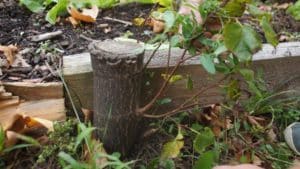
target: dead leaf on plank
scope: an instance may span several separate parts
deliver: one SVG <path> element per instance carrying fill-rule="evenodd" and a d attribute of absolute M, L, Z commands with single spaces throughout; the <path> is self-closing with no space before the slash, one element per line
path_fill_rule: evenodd
<path fill-rule="evenodd" d="M 17 47 L 13 45 L 5 46 L 0 45 L 0 52 L 3 52 L 4 54 L 4 55 L 8 61 L 10 66 L 12 63 L 13 65 L 14 59 L 15 61 L 15 56 L 18 50 L 18 48 Z"/>
<path fill-rule="evenodd" d="M 92 6 L 92 8 L 90 9 L 85 9 L 87 8 L 82 9 L 82 12 L 79 12 L 75 7 L 70 5 L 69 7 L 68 5 L 68 11 L 71 16 L 75 19 L 81 21 L 92 23 L 94 23 L 95 22 L 99 12 L 99 8 L 96 6 Z"/>
<path fill-rule="evenodd" d="M 53 122 L 45 119 L 31 117 L 19 114 L 15 114 L 9 118 L 6 124 L 3 124 L 3 128 L 6 133 L 6 138 L 5 143 L 6 141 L 6 147 L 9 147 L 17 143 L 18 139 L 19 141 L 18 135 L 33 136 L 41 135 L 40 131 L 38 130 L 43 129 L 42 132 L 43 131 L 53 131 Z M 44 130 L 44 129 L 46 129 L 48 130 Z"/>

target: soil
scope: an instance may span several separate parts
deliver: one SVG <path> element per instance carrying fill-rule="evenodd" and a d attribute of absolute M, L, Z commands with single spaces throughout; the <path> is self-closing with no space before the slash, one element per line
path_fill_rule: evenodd
<path fill-rule="evenodd" d="M 142 5 L 134 3 L 124 6 L 120 6 L 110 9 L 102 11 L 98 16 L 95 24 L 82 24 L 75 28 L 63 18 L 56 25 L 52 25 L 45 21 L 45 13 L 33 14 L 25 8 L 19 6 L 17 2 L 11 0 L 8 2 L 0 3 L 0 45 L 7 45 L 14 44 L 18 46 L 19 50 L 25 50 L 24 59 L 31 65 L 31 69 L 25 71 L 13 70 L 12 73 L 5 68 L 2 68 L 3 74 L 0 73 L 0 80 L 9 81 L 21 81 L 25 79 L 31 79 L 30 81 L 38 82 L 45 81 L 54 81 L 59 79 L 53 75 L 49 69 L 55 70 L 61 66 L 61 57 L 64 55 L 69 55 L 87 51 L 87 47 L 91 40 L 98 40 L 111 39 L 117 37 L 130 35 L 130 38 L 134 38 L 141 41 L 147 41 L 152 35 L 150 28 L 144 27 L 143 28 L 125 24 L 120 22 L 103 19 L 103 17 L 108 17 L 124 21 L 131 22 L 134 18 L 141 17 L 146 18 L 152 9 L 152 5 Z M 33 36 L 49 32 L 57 31 L 58 30 L 62 30 L 64 34 L 50 41 L 42 42 L 32 42 L 30 38 Z M 45 68 L 45 62 L 47 62 L 49 66 Z M 103 28 L 101 27 L 107 25 Z"/>

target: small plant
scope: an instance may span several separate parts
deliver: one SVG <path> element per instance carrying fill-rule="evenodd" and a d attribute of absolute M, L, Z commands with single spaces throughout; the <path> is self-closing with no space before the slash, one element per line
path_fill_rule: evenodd
<path fill-rule="evenodd" d="M 56 156 L 59 152 L 63 151 L 68 153 L 74 156 L 74 155 L 78 154 L 78 152 L 75 148 L 75 142 L 77 134 L 76 128 L 77 124 L 77 120 L 68 120 L 64 122 L 57 122 L 53 125 L 54 131 L 50 132 L 49 135 L 49 143 L 42 148 L 42 152 L 40 154 L 38 158 L 37 163 L 42 163 Z M 81 158 L 79 157 L 81 156 L 76 156 L 77 159 Z"/>

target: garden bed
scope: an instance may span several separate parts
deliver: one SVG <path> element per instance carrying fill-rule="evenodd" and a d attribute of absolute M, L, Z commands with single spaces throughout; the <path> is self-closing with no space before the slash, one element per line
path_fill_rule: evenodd
<path fill-rule="evenodd" d="M 13 0 L 8 0 L 0 3 L 0 45 L 6 46 L 15 44 L 20 52 L 20 63 L 8 68 L 2 65 L 0 79 L 6 90 L 26 101 L 13 108 L 0 109 L 0 123 L 5 123 L 9 115 L 21 113 L 50 120 L 64 120 L 66 110 L 68 115 L 75 117 L 68 93 L 63 93 L 63 83 L 57 70 L 62 70 L 62 75 L 70 90 L 72 99 L 78 112 L 90 112 L 93 108 L 93 75 L 88 47 L 91 42 L 108 39 L 131 40 L 140 43 L 146 42 L 154 35 L 150 27 L 144 26 L 139 27 L 131 24 L 133 20 L 140 17 L 147 18 L 154 5 L 143 5 L 135 3 L 101 11 L 93 24 L 83 23 L 76 28 L 62 16 L 56 25 L 52 25 L 45 21 L 45 13 L 33 14 Z M 300 91 L 300 51 L 300 35 L 300 22 L 296 22 L 293 18 L 285 13 L 285 9 L 279 9 L 274 5 L 274 13 L 272 22 L 281 42 L 276 48 L 264 42 L 263 49 L 253 56 L 253 70 L 262 70 L 267 92 L 277 92 L 291 90 Z M 152 126 L 145 122 L 146 130 L 141 135 L 127 160 L 141 159 L 132 168 L 138 168 L 142 166 L 157 166 L 157 160 L 165 143 L 173 138 L 174 133 L 178 132 L 177 127 L 187 131 L 192 124 L 200 123 L 213 128 L 211 122 L 203 121 L 202 115 L 194 115 L 188 109 L 189 116 L 183 113 L 173 118 L 166 118 L 160 121 L 153 120 Z M 151 115 L 160 114 L 177 108 L 183 102 L 193 96 L 200 89 L 216 84 L 220 86 L 224 85 L 222 74 L 211 75 L 202 67 L 198 57 L 194 57 L 185 61 L 177 71 L 183 78 L 168 86 L 167 90 L 158 98 L 167 102 L 150 109 Z M 168 44 L 164 44 L 158 51 L 147 67 L 143 82 L 141 104 L 147 104 L 166 80 L 162 76 L 165 72 L 167 67 L 174 68 L 185 50 L 177 48 L 172 48 L 170 61 L 166 57 L 168 53 Z M 223 163 L 235 164 L 238 158 L 242 163 L 242 157 L 253 160 L 248 162 L 257 162 L 267 169 L 274 166 L 268 161 L 254 160 L 250 156 L 249 149 L 264 145 L 281 146 L 283 139 L 280 126 L 273 124 L 266 132 L 276 132 L 276 136 L 266 136 L 271 138 L 270 142 L 262 142 L 256 139 L 249 138 L 251 146 L 231 138 L 226 144 L 246 153 L 246 155 L 230 151 L 219 159 Z M 59 166 L 57 157 L 51 157 L 45 163 L 35 164 L 40 147 L 24 151 L 19 150 L 6 156 L 4 161 L 14 168 L 23 168 L 27 166 L 39 168 L 54 168 Z M 208 87 L 204 94 L 197 98 L 205 109 L 198 109 L 198 114 L 208 114 L 205 118 L 213 118 L 214 108 L 228 101 L 223 90 Z M 194 135 L 185 134 L 185 145 L 182 150 L 184 156 L 174 159 L 177 168 L 192 168 L 196 160 L 194 155 L 193 140 Z M 232 120 L 235 112 L 246 113 L 240 117 L 243 122 L 251 118 L 239 104 L 240 100 L 237 100 L 230 115 L 226 116 Z M 34 41 L 32 37 L 54 32 L 58 34 L 48 40 Z M 274 116 L 268 113 L 264 115 L 259 115 L 258 118 L 263 119 L 263 126 Z M 282 151 L 289 154 L 281 158 L 286 160 L 299 159 L 298 157 L 293 157 L 285 146 Z M 150 58 L 154 48 L 146 49 L 144 64 Z M 279 166 L 288 166 L 289 162 L 280 162 L 281 156 L 275 153 Z M 193 82 L 193 87 L 187 91 L 187 84 L 191 78 Z M 246 150 L 233 146 L 238 144 L 247 148 Z M 255 27 L 262 37 L 263 34 L 259 27 Z M 67 131 L 72 134 L 76 133 L 73 128 Z M 245 15 L 241 23 L 248 22 Z M 80 159 L 88 158 L 85 153 Z M 0 52 L 0 61 L 4 60 Z M 262 154 L 254 154 L 260 158 Z M 62 137 L 68 139 L 70 135 Z M 87 114 L 81 114 L 83 118 Z M 200 128 L 200 132 L 206 132 Z M 81 147 L 84 152 L 85 147 Z"/>

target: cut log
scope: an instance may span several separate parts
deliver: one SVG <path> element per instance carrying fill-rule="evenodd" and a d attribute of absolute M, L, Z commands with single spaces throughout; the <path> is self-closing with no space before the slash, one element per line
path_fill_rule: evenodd
<path fill-rule="evenodd" d="M 290 42 L 288 43 L 281 43 L 275 48 L 267 44 L 263 45 L 263 49 L 253 56 L 253 66 L 255 70 L 262 69 L 264 73 L 264 79 L 268 87 L 268 89 L 273 90 L 280 88 L 283 90 L 288 89 L 295 89 L 299 90 L 300 82 L 300 71 L 299 67 L 300 63 L 300 42 Z M 88 53 L 69 56 L 65 56 L 63 59 L 64 65 L 63 71 L 65 79 L 69 87 L 73 92 L 74 97 L 77 102 L 78 107 L 83 107 L 92 110 L 93 86 L 92 71 L 90 57 L 90 53 Z M 165 111 L 170 108 L 171 109 L 177 106 L 184 100 L 193 95 L 199 88 L 204 87 L 217 82 L 223 76 L 219 74 L 211 76 L 202 68 L 198 57 L 185 61 L 184 66 L 179 68 L 177 74 L 185 75 L 189 74 L 192 78 L 194 85 L 194 90 L 186 90 L 186 80 L 182 80 L 172 84 L 162 96 L 162 98 L 167 97 L 172 98 L 172 103 L 162 106 L 164 107 L 156 110 L 159 111 Z M 168 49 L 163 49 L 158 51 L 153 59 L 148 66 L 147 72 L 151 72 L 155 75 L 151 78 L 145 78 L 143 82 L 147 83 L 142 90 L 142 102 L 148 102 L 153 96 L 161 85 L 163 81 L 161 74 L 165 73 L 165 69 L 167 60 Z M 223 100 L 220 90 L 212 89 L 200 97 L 202 105 L 212 104 Z M 170 62 L 170 66 L 174 66 L 178 60 L 182 52 L 182 49 L 172 49 L 172 53 Z M 146 50 L 145 55 L 144 62 L 146 62 L 153 50 Z"/>
<path fill-rule="evenodd" d="M 4 108 L 0 108 L 0 124 L 4 126 L 6 126 L 7 120 L 14 116 L 16 114 L 23 114 L 27 115 L 31 117 L 36 117 L 49 120 L 56 121 L 60 121 L 65 119 L 65 110 L 64 100 L 65 99 L 62 98 L 58 99 L 54 99 L 40 100 L 23 102 L 16 106 L 11 106 Z"/>
<path fill-rule="evenodd" d="M 119 42 L 112 40 L 105 40 L 107 41 L 93 43 L 89 46 L 92 56 L 92 65 L 94 72 L 94 96 L 93 101 L 94 105 L 93 122 L 94 126 L 97 127 L 96 136 L 99 137 L 104 144 L 105 149 L 110 152 L 119 152 L 126 156 L 131 149 L 133 144 L 136 140 L 140 129 L 138 124 L 140 119 L 136 111 L 139 106 L 141 83 L 143 63 L 144 50 L 143 46 L 132 42 Z"/>
<path fill-rule="evenodd" d="M 19 82 L 4 82 L 3 84 L 5 87 L 6 91 L 8 91 L 21 98 L 26 100 L 30 100 L 49 99 L 56 99 L 63 98 L 63 86 L 61 82 L 40 83 L 39 83 Z"/>

